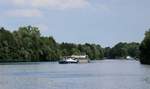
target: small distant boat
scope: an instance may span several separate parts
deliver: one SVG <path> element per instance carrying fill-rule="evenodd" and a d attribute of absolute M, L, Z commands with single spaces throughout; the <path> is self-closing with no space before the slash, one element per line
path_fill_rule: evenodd
<path fill-rule="evenodd" d="M 59 61 L 59 64 L 63 64 L 76 63 L 89 63 L 90 61 L 90 60 L 87 55 L 71 55 L 73 56 L 68 56 L 63 58 L 63 59 Z"/>
<path fill-rule="evenodd" d="M 133 60 L 134 58 L 130 56 L 127 56 L 126 59 L 129 60 Z"/>
<path fill-rule="evenodd" d="M 65 64 L 74 63 L 78 63 L 78 60 L 74 58 L 64 58 L 64 59 L 59 61 L 59 64 Z"/>

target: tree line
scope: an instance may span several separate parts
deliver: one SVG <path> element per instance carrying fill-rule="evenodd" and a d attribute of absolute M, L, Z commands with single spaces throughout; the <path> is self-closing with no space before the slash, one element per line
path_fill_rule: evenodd
<path fill-rule="evenodd" d="M 127 56 L 130 56 L 131 58 L 138 59 L 140 54 L 140 52 L 139 48 L 140 44 L 135 42 L 129 43 L 123 42 L 121 42 L 117 44 L 113 47 L 112 48 L 108 47 L 104 48 L 104 56 L 109 59 L 126 59 Z"/>
<path fill-rule="evenodd" d="M 150 28 L 149 30 L 145 32 L 145 36 L 142 42 L 140 43 L 134 43 L 136 42 L 129 43 L 125 43 L 121 42 L 114 46 L 115 47 L 109 48 L 111 47 L 106 47 L 104 50 L 104 55 L 105 57 L 114 59 L 117 58 L 123 58 L 123 59 L 128 56 L 130 56 L 135 59 L 139 59 L 140 63 L 143 64 L 149 64 L 150 66 Z"/>
<path fill-rule="evenodd" d="M 95 44 L 91 44 L 87 43 L 83 44 L 65 43 L 60 43 L 56 42 L 54 38 L 51 36 L 42 36 L 40 32 L 39 28 L 30 26 L 25 26 L 23 27 L 19 27 L 18 30 L 11 32 L 2 27 L 0 29 L 0 62 L 29 62 L 48 61 L 57 61 L 64 57 L 64 56 L 79 55 L 88 55 L 88 57 L 92 60 L 98 60 L 107 58 L 108 59 L 124 59 L 128 56 L 130 56 L 133 58 L 140 59 L 140 62 L 146 64 L 150 64 L 150 60 L 149 62 L 150 56 L 150 30 L 148 31 L 146 31 L 144 41 L 143 39 L 142 43 L 130 42 L 132 43 L 121 42 L 117 44 L 113 47 L 108 47 L 102 48 L 101 45 Z"/>
<path fill-rule="evenodd" d="M 77 55 L 84 55 L 84 54 L 88 55 L 90 59 L 101 59 L 104 57 L 104 53 L 103 49 L 100 45 L 85 43 L 87 44 L 82 44 L 64 43 L 57 43 L 53 37 L 51 36 L 47 37 L 45 36 L 41 36 L 40 30 L 36 27 L 28 26 L 23 26 L 25 27 L 21 27 L 16 31 L 11 32 L 2 27 L 1 29 L 0 27 L 0 62 L 29 62 L 48 61 L 56 61 L 60 59 L 64 56 Z"/>

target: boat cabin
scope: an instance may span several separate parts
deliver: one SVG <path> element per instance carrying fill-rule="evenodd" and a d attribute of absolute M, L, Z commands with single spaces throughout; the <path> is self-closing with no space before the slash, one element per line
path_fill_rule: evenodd
<path fill-rule="evenodd" d="M 79 60 L 77 61 L 80 63 L 89 63 L 90 62 L 90 58 L 89 60 L 88 55 L 72 55 L 71 57 Z"/>

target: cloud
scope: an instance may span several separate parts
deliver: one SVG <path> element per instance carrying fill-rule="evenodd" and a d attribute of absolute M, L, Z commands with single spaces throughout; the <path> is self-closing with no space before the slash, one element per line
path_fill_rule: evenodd
<path fill-rule="evenodd" d="M 5 3 L 10 3 L 10 2 L 14 5 L 18 7 L 29 7 L 38 8 L 42 8 L 57 9 L 68 9 L 77 8 L 81 8 L 85 7 L 89 5 L 89 1 L 87 0 L 10 0 L 12 1 L 8 0 L 5 0 Z"/>
<path fill-rule="evenodd" d="M 89 5 L 89 1 L 87 0 L 1 0 L 0 3 L 1 8 L 3 8 L 6 10 L 2 10 L 1 12 L 1 16 L 0 17 L 40 17 L 44 15 L 43 11 L 42 11 L 43 9 L 52 10 L 62 10 L 79 8 L 83 8 Z M 9 9 L 5 9 L 6 7 Z"/>
<path fill-rule="evenodd" d="M 2 16 L 5 17 L 28 17 L 26 18 L 33 17 L 42 17 L 42 15 L 43 15 L 41 11 L 36 9 L 16 9 L 14 10 L 10 10 L 3 12 Z"/>

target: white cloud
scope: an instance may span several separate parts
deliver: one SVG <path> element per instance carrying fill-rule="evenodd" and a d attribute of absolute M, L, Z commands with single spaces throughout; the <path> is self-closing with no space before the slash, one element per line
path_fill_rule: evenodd
<path fill-rule="evenodd" d="M 18 6 L 21 7 L 29 7 L 42 8 L 57 9 L 65 9 L 78 8 L 82 8 L 88 6 L 86 5 L 90 5 L 89 4 L 88 0 L 10 0 L 12 1 L 8 0 L 5 0 L 5 3 L 10 3 L 10 2 L 14 5 L 18 7 Z"/>
<path fill-rule="evenodd" d="M 10 10 L 3 12 L 2 16 L 7 17 L 42 17 L 42 12 L 40 10 L 34 9 L 17 9 L 15 10 Z"/>
<path fill-rule="evenodd" d="M 0 17 L 29 17 L 27 18 L 32 17 L 40 17 L 44 15 L 43 11 L 40 9 L 59 10 L 69 9 L 78 8 L 83 8 L 89 5 L 89 4 L 88 0 L 1 0 L 0 5 L 7 6 L 9 7 L 9 10 L 6 10 L 1 12 L 1 16 Z"/>

